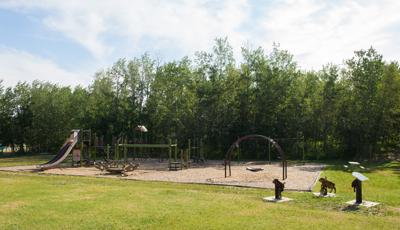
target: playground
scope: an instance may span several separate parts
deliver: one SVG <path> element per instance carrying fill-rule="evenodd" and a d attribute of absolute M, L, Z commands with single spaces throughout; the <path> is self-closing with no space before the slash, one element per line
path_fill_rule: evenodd
<path fill-rule="evenodd" d="M 33 166 L 19 166 L 0 168 L 0 171 L 22 172 L 38 172 L 44 174 L 122 178 L 132 180 L 155 181 L 220 185 L 260 188 L 275 188 L 271 182 L 275 179 L 280 179 L 285 181 L 286 190 L 311 191 L 325 165 L 317 164 L 292 163 L 289 167 L 284 152 L 280 145 L 273 139 L 265 136 L 253 134 L 240 137 L 229 147 L 224 160 L 207 160 L 204 151 L 202 138 L 196 138 L 188 139 L 187 143 L 179 145 L 176 139 L 169 138 L 167 143 L 147 143 L 147 137 L 148 129 L 142 125 L 138 125 L 133 132 L 134 136 L 129 139 L 129 135 L 120 135 L 114 143 L 105 143 L 89 130 L 72 130 L 70 134 L 56 155 L 46 163 Z M 238 161 L 238 155 L 244 142 L 262 142 L 264 158 L 268 158 L 268 161 Z M 275 160 L 271 161 L 271 155 L 275 152 Z"/>
<path fill-rule="evenodd" d="M 39 173 L 48 174 L 86 176 L 96 177 L 117 178 L 148 181 L 158 181 L 184 183 L 210 184 L 221 185 L 249 187 L 260 188 L 273 188 L 272 180 L 281 176 L 281 168 L 279 163 L 258 162 L 236 163 L 232 166 L 232 176 L 225 179 L 223 161 L 208 161 L 200 166 L 190 168 L 185 170 L 171 171 L 168 170 L 168 162 L 161 163 L 156 159 L 150 159 L 140 163 L 139 169 L 129 173 L 125 178 L 117 174 L 112 174 L 105 171 L 100 171 L 94 167 L 73 167 L 53 168 Z M 286 190 L 310 191 L 319 177 L 320 173 L 324 166 L 323 164 L 293 164 L 288 167 L 288 172 L 291 176 L 286 181 Z M 35 172 L 38 170 L 33 166 L 15 166 L 13 167 L 0 167 L 0 171 L 26 171 Z M 254 172 L 247 170 L 248 167 L 257 168 L 262 168 L 262 171 Z"/>
<path fill-rule="evenodd" d="M 373 229 L 394 229 L 398 224 L 400 199 L 398 175 L 399 165 L 396 161 L 377 164 L 361 164 L 357 162 L 322 162 L 288 161 L 287 155 L 276 140 L 268 137 L 255 134 L 239 137 L 228 149 L 223 160 L 207 159 L 201 138 L 192 138 L 183 144 L 171 139 L 163 143 L 143 143 L 143 139 L 133 142 L 122 136 L 114 143 L 104 144 L 88 130 L 73 130 L 56 155 L 0 158 L 0 227 L 7 229 L 19 228 L 24 229 L 32 228 L 49 229 L 70 227 L 69 223 L 77 223 L 74 228 L 79 229 L 158 229 L 166 225 L 170 229 L 215 229 L 224 228 L 245 229 L 249 228 L 262 229 L 276 227 L 284 220 L 286 228 L 314 228 L 318 225 L 328 229 L 336 229 L 336 220 L 352 229 L 365 228 L 366 223 Z M 262 141 L 264 160 L 238 160 L 240 152 L 245 150 L 245 141 Z M 22 221 L 17 216 L 29 216 Z M 369 200 L 362 200 L 362 194 Z M 363 192 L 361 184 L 365 184 Z"/>

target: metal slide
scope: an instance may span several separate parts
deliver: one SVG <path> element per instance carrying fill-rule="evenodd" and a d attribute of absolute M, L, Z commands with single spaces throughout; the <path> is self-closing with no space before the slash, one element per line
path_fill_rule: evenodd
<path fill-rule="evenodd" d="M 63 145 L 56 156 L 53 159 L 46 163 L 37 166 L 40 170 L 44 170 L 52 168 L 58 165 L 65 160 L 65 159 L 70 153 L 78 141 L 78 136 L 79 130 L 73 130 L 73 132 Z"/>

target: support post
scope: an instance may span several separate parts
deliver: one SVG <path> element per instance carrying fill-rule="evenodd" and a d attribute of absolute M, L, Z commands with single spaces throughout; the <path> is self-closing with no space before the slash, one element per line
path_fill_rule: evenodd
<path fill-rule="evenodd" d="M 119 144 L 120 143 L 116 142 L 114 154 L 114 160 L 118 160 L 119 158 Z"/>
<path fill-rule="evenodd" d="M 191 139 L 188 139 L 188 160 L 190 160 L 191 150 Z"/>
<path fill-rule="evenodd" d="M 178 152 L 178 148 L 177 139 L 175 139 L 175 143 L 176 147 L 175 145 L 175 151 L 174 156 L 175 160 L 173 161 L 177 162 L 178 161 L 177 156 Z"/>
<path fill-rule="evenodd" d="M 110 148 L 110 147 L 108 144 L 106 147 L 106 159 L 109 160 Z"/>
<path fill-rule="evenodd" d="M 238 154 L 237 159 L 239 163 L 240 160 L 240 151 L 241 153 L 240 148 L 240 144 L 238 147 Z"/>
<path fill-rule="evenodd" d="M 227 172 L 226 174 L 227 166 L 226 168 L 227 164 L 226 166 L 227 163 L 225 158 L 224 163 L 224 167 L 225 175 L 225 179 L 227 176 Z"/>
<path fill-rule="evenodd" d="M 81 140 L 80 139 L 81 144 L 80 148 L 81 152 L 80 157 L 80 167 L 84 166 L 83 165 L 83 149 L 84 149 L 83 145 L 83 141 Z"/>
<path fill-rule="evenodd" d="M 229 158 L 229 176 L 231 176 L 231 160 Z"/>
<path fill-rule="evenodd" d="M 268 154 L 269 160 L 269 164 L 271 164 L 271 160 L 270 147 L 270 142 L 268 142 Z"/>
<path fill-rule="evenodd" d="M 89 165 L 91 161 L 91 156 L 92 158 L 91 153 L 91 129 L 89 129 L 88 132 L 88 149 L 89 161 Z"/>
<path fill-rule="evenodd" d="M 305 150 L 304 152 L 305 146 L 305 140 L 303 136 L 302 152 L 303 163 L 305 160 Z"/>
<path fill-rule="evenodd" d="M 282 180 L 285 180 L 287 177 L 287 161 L 284 159 L 282 162 Z"/>
<path fill-rule="evenodd" d="M 352 186 L 354 190 L 356 193 L 356 204 L 361 204 L 362 202 L 362 181 L 360 181 L 360 180 L 356 178 L 352 183 Z"/>
<path fill-rule="evenodd" d="M 172 146 L 171 140 L 170 138 L 168 142 L 169 144 L 168 152 L 169 158 L 169 165 L 171 165 L 172 152 L 172 148 L 171 144 Z"/>
<path fill-rule="evenodd" d="M 90 147 L 92 153 L 93 151 L 94 161 L 98 160 L 97 159 L 97 152 L 95 147 L 94 149 L 91 145 Z"/>
<path fill-rule="evenodd" d="M 128 149 L 126 143 L 127 145 L 127 141 L 125 137 L 124 142 L 124 161 L 127 161 L 127 155 Z"/>
<path fill-rule="evenodd" d="M 206 160 L 206 157 L 203 151 L 203 142 L 201 137 L 199 140 L 199 153 L 205 163 Z"/>
<path fill-rule="evenodd" d="M 181 171 L 183 169 L 184 159 L 183 157 L 184 151 L 182 148 L 180 151 L 181 154 L 180 155 L 181 167 Z"/>
<path fill-rule="evenodd" d="M 287 162 L 285 159 L 285 179 L 287 179 Z"/>

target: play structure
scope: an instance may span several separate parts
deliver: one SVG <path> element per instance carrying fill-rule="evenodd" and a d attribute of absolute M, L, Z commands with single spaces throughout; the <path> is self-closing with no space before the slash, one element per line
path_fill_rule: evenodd
<path fill-rule="evenodd" d="M 70 135 L 64 143 L 57 154 L 48 162 L 44 164 L 38 165 L 39 170 L 44 170 L 56 167 L 62 163 L 66 161 L 70 161 L 73 166 L 78 166 L 91 165 L 96 159 L 96 155 L 97 151 L 93 147 L 91 130 L 72 130 Z M 106 151 L 109 157 L 110 148 L 107 148 Z"/>
<path fill-rule="evenodd" d="M 193 137 L 193 138 L 188 140 L 188 149 L 189 153 L 188 153 L 190 157 L 188 158 L 192 158 L 194 163 L 204 163 L 206 160 L 205 153 L 204 155 L 203 148 L 203 142 L 202 138 Z"/>
<path fill-rule="evenodd" d="M 280 182 L 278 179 L 274 179 L 273 182 L 275 189 L 274 188 L 275 194 L 275 199 L 278 200 L 282 199 L 282 194 L 281 194 L 284 190 L 284 183 Z"/>
<path fill-rule="evenodd" d="M 117 144 L 115 148 L 116 158 L 120 158 L 120 152 L 122 152 L 123 158 L 123 159 L 127 160 L 128 158 L 128 150 L 137 150 L 141 151 L 149 149 L 164 149 L 168 151 L 168 155 L 169 169 L 172 170 L 176 170 L 181 167 L 182 163 L 182 162 L 178 161 L 178 145 L 176 140 L 175 139 L 175 143 L 172 143 L 171 139 L 169 139 L 168 144 L 129 144 L 125 138 L 123 142 L 124 143 L 121 143 Z M 160 153 L 159 158 L 161 162 L 163 159 L 162 155 Z"/>
<path fill-rule="evenodd" d="M 44 164 L 38 165 L 39 170 L 43 170 L 55 167 L 65 160 L 67 157 L 71 152 L 78 142 L 79 130 L 72 130 L 72 131 L 69 137 L 64 143 L 58 153 L 53 159 L 48 162 Z"/>
<path fill-rule="evenodd" d="M 282 192 L 283 192 L 285 187 L 285 183 L 278 180 L 279 179 L 275 179 L 271 182 L 274 184 L 274 196 L 264 197 L 263 199 L 264 201 L 277 203 L 286 202 L 292 200 L 291 198 L 284 197 L 282 196 Z"/>
<path fill-rule="evenodd" d="M 352 183 L 351 185 L 353 189 L 356 194 L 356 204 L 361 204 L 362 202 L 362 182 L 368 180 L 368 178 L 363 175 L 362 174 L 357 172 L 353 172 L 352 174 L 355 178 Z"/>
<path fill-rule="evenodd" d="M 262 135 L 252 134 L 253 135 L 249 135 L 242 137 L 240 137 L 231 145 L 226 154 L 224 162 L 225 176 L 225 177 L 230 176 L 231 176 L 231 161 L 235 154 L 237 154 L 235 150 L 240 148 L 239 147 L 241 142 L 251 140 L 262 140 L 267 142 L 268 143 L 272 144 L 272 146 L 276 149 L 278 153 L 278 157 L 282 162 L 282 180 L 285 180 L 287 177 L 287 163 L 284 152 L 277 142 L 271 138 Z"/>
<path fill-rule="evenodd" d="M 274 146 L 269 141 L 265 141 L 262 139 L 256 139 L 253 141 L 246 141 L 241 143 L 237 149 L 235 154 L 235 158 L 239 161 L 243 159 L 266 160 L 266 158 L 270 164 L 274 158 Z M 306 156 L 305 151 L 305 144 L 304 137 L 275 137 L 271 138 L 276 142 L 280 144 L 279 145 L 284 151 L 286 157 L 291 157 L 294 159 L 305 161 Z M 242 135 L 244 136 L 248 134 Z M 236 137 L 239 138 L 240 136 Z"/>
<path fill-rule="evenodd" d="M 378 202 L 367 201 L 363 200 L 362 193 L 362 182 L 369 180 L 368 177 L 367 177 L 362 174 L 358 172 L 352 172 L 352 176 L 356 178 L 352 181 L 351 186 L 356 194 L 356 198 L 357 199 L 346 202 L 346 203 L 351 205 L 352 206 L 363 206 L 368 208 L 371 207 L 375 206 L 379 204 Z"/>
<path fill-rule="evenodd" d="M 331 194 L 333 190 L 335 194 L 336 192 L 336 190 L 335 183 L 331 182 L 332 181 L 327 180 L 327 177 L 323 178 L 320 178 L 319 181 L 321 184 L 320 195 L 323 196 L 327 196 L 328 194 L 328 189 L 330 189 L 330 192 Z"/>
<path fill-rule="evenodd" d="M 72 130 L 70 135 L 64 143 L 55 157 L 48 162 L 37 166 L 39 170 L 44 170 L 52 168 L 59 167 L 61 163 L 71 162 L 71 167 L 96 165 L 101 170 L 120 172 L 138 168 L 137 162 L 146 160 L 155 157 L 159 159 L 159 162 L 163 162 L 166 157 L 168 160 L 168 169 L 172 171 L 190 168 L 192 162 L 200 164 L 206 162 L 202 147 L 202 138 L 197 138 L 189 139 L 185 148 L 179 150 L 177 140 L 168 139 L 168 143 L 148 143 L 147 132 L 146 126 L 140 125 L 135 128 L 134 138 L 129 139 L 127 134 L 122 134 L 115 138 L 113 136 L 113 143 L 109 144 L 104 143 L 103 137 L 99 137 L 90 130 Z"/>
<path fill-rule="evenodd" d="M 128 162 L 124 161 L 123 162 L 117 161 L 108 161 L 102 162 L 104 161 L 97 161 L 99 162 L 94 162 L 94 166 L 98 169 L 102 171 L 104 171 L 104 170 L 110 173 L 119 174 L 121 174 L 121 176 L 125 176 L 129 175 L 126 173 L 133 171 L 139 167 L 139 163 L 132 162 Z"/>

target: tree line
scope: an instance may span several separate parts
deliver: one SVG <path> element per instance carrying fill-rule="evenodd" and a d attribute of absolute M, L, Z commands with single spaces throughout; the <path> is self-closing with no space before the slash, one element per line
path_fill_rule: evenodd
<path fill-rule="evenodd" d="M 319 71 L 307 71 L 300 69 L 290 53 L 274 45 L 269 53 L 261 47 L 256 49 L 242 48 L 241 62 L 235 60 L 232 48 L 227 39 L 217 39 L 211 52 L 197 52 L 193 58 L 185 57 L 179 60 L 161 63 L 147 55 L 131 59 L 120 59 L 109 68 L 96 73 L 90 85 L 86 87 L 78 86 L 73 88 L 40 81 L 29 83 L 21 82 L 12 87 L 5 87 L 0 83 L 0 143 L 22 151 L 26 145 L 30 151 L 55 151 L 71 129 L 89 129 L 109 142 L 121 133 L 131 134 L 137 125 L 145 125 L 149 130 L 150 141 L 154 143 L 165 142 L 167 138 L 176 138 L 180 144 L 192 137 L 202 137 L 209 157 L 221 158 L 230 145 L 237 137 L 254 133 L 276 138 L 295 138 L 300 141 L 307 159 L 333 158 L 338 159 L 365 158 L 374 159 L 382 154 L 399 152 L 400 145 L 400 68 L 398 63 L 384 61 L 382 55 L 372 48 L 355 52 L 353 57 L 344 61 L 342 65 L 327 64 Z M 290 149 L 289 145 L 282 148 Z"/>

